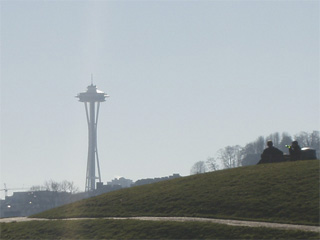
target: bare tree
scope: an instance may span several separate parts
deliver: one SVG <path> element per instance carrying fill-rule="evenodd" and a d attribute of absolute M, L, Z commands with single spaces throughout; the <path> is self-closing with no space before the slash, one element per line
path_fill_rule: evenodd
<path fill-rule="evenodd" d="M 69 181 L 66 180 L 62 181 L 60 184 L 59 182 L 60 187 L 60 191 L 63 192 L 68 192 L 68 182 Z"/>
<path fill-rule="evenodd" d="M 219 169 L 219 165 L 217 164 L 217 160 L 215 158 L 211 157 L 209 157 L 206 162 L 206 167 L 207 165 L 208 170 L 213 171 L 215 171 Z"/>
<path fill-rule="evenodd" d="M 280 140 L 280 136 L 279 132 L 274 132 L 276 133 L 271 134 L 265 138 L 267 139 L 265 140 L 270 140 L 272 141 L 274 146 L 277 147 L 279 147 Z"/>
<path fill-rule="evenodd" d="M 320 149 L 320 132 L 318 131 L 313 131 L 311 134 L 310 138 L 311 144 L 310 144 L 312 148 L 316 149 L 318 152 Z"/>
<path fill-rule="evenodd" d="M 265 138 L 263 136 L 259 136 L 261 137 L 258 137 L 256 141 L 253 142 L 255 152 L 254 153 L 258 154 L 263 152 L 264 148 L 265 148 L 266 144 Z"/>
<path fill-rule="evenodd" d="M 309 136 L 311 136 L 306 132 L 301 132 L 299 133 L 295 135 L 294 134 L 294 138 L 297 142 L 298 140 L 298 142 L 301 147 L 305 147 L 310 146 L 310 140 Z"/>
<path fill-rule="evenodd" d="M 44 185 L 44 186 L 47 191 L 54 191 L 56 192 L 61 191 L 60 186 L 61 185 L 57 182 L 52 180 L 48 181 L 46 181 Z"/>
<path fill-rule="evenodd" d="M 246 144 L 244 148 L 242 149 L 243 153 L 243 155 L 251 154 L 255 154 L 256 152 L 255 147 L 253 142 Z"/>
<path fill-rule="evenodd" d="M 291 136 L 288 133 L 284 132 L 283 131 L 281 138 L 281 140 L 279 144 L 279 149 L 285 153 L 285 152 L 289 152 L 288 151 L 285 146 L 286 145 L 291 145 L 292 141 L 293 141 Z"/>
<path fill-rule="evenodd" d="M 79 192 L 79 188 L 75 186 L 74 182 L 67 182 L 67 192 L 68 192 L 73 194 Z"/>
<path fill-rule="evenodd" d="M 199 161 L 195 163 L 192 167 L 190 171 L 191 176 L 192 175 L 196 174 L 205 173 L 207 169 L 206 165 L 204 161 Z"/>
<path fill-rule="evenodd" d="M 217 159 L 221 161 L 225 168 L 230 168 L 239 166 L 244 165 L 251 165 L 256 164 L 259 160 L 261 154 L 266 147 L 266 141 L 271 140 L 274 146 L 278 148 L 284 152 L 289 152 L 285 146 L 286 145 L 290 145 L 293 141 L 291 136 L 288 133 L 284 132 L 280 135 L 279 131 L 274 133 L 269 135 L 265 138 L 262 136 L 259 137 L 254 141 L 247 144 L 242 148 L 239 146 L 229 146 L 219 150 L 217 153 Z M 301 132 L 295 135 L 295 140 L 297 140 L 301 147 L 311 147 L 316 150 L 318 155 L 320 154 L 320 131 L 313 131 L 313 133 Z M 210 161 L 207 164 L 210 170 Z"/>
<path fill-rule="evenodd" d="M 320 136 L 319 131 L 313 131 L 312 133 L 302 132 L 299 133 L 294 136 L 295 140 L 297 140 L 298 141 L 300 146 L 303 147 L 311 147 L 317 150 L 319 150 L 320 146 Z"/>
<path fill-rule="evenodd" d="M 244 148 L 242 148 L 241 153 L 242 156 L 241 163 L 242 166 L 253 165 L 257 164 L 260 159 L 261 152 L 259 153 L 258 154 L 255 148 L 253 141 L 252 143 L 250 143 L 246 144 Z"/>
<path fill-rule="evenodd" d="M 218 152 L 218 159 L 221 161 L 225 168 L 232 168 L 236 167 L 241 166 L 242 153 L 241 150 L 242 148 L 238 145 L 234 146 L 228 146 L 223 149 L 220 149 Z"/>
<path fill-rule="evenodd" d="M 41 190 L 60 192 L 68 192 L 73 194 L 79 192 L 78 186 L 77 188 L 74 183 L 75 182 L 72 182 L 65 180 L 61 182 L 58 182 L 51 180 L 47 181 L 46 181 L 43 186 L 34 186 L 29 189 L 32 191 L 43 191 Z"/>
<path fill-rule="evenodd" d="M 255 165 L 259 162 L 261 154 L 249 154 L 251 153 L 244 155 L 242 159 L 242 166 Z"/>

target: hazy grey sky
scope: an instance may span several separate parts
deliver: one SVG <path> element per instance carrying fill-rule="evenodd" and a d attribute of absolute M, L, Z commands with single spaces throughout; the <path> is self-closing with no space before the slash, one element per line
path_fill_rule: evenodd
<path fill-rule="evenodd" d="M 58 181 L 67 180 L 74 182 L 84 191 L 87 156 L 87 126 L 84 106 L 74 97 L 77 93 L 85 91 L 91 80 L 91 72 L 98 88 L 111 96 L 101 105 L 98 128 L 98 144 L 102 181 L 107 182 L 118 175 L 135 180 L 142 178 L 167 176 L 173 173 L 188 175 L 193 164 L 215 154 L 217 150 L 229 145 L 244 145 L 262 135 L 286 131 L 291 134 L 319 129 L 319 1 L 29 1 L 1 1 L 1 174 L 0 189 L 5 182 L 8 188 L 30 187 L 51 179 Z"/>

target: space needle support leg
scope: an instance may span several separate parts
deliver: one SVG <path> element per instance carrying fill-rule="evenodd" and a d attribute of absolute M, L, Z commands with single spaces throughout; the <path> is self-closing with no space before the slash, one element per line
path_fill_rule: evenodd
<path fill-rule="evenodd" d="M 89 144 L 88 145 L 88 150 L 89 148 L 88 153 L 87 161 L 86 178 L 85 191 L 89 191 L 90 187 L 90 183 L 89 179 L 90 173 L 89 175 L 90 169 L 90 140 L 88 140 Z M 86 115 L 88 126 L 88 132 L 90 136 L 90 122 L 89 118 L 87 102 L 84 102 L 85 109 L 86 111 Z"/>
<path fill-rule="evenodd" d="M 98 154 L 97 143 L 97 129 L 98 119 L 100 104 L 100 102 L 98 102 L 97 106 L 96 119 L 95 128 L 96 146 L 95 152 L 96 152 L 97 167 L 98 169 L 98 177 L 100 183 L 101 181 L 100 167 Z"/>
<path fill-rule="evenodd" d="M 95 156 L 96 142 L 95 119 L 95 103 L 96 102 L 92 101 L 90 103 L 90 136 L 89 134 L 90 142 L 90 184 L 90 190 L 95 190 L 95 182 L 96 178 L 95 173 Z"/>
<path fill-rule="evenodd" d="M 89 128 L 90 124 L 89 117 L 87 104 L 88 103 L 84 102 L 86 113 L 87 120 L 88 126 Z"/>

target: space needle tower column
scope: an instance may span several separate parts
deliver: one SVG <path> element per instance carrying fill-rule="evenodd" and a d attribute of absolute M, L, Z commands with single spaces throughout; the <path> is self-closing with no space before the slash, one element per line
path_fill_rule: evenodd
<path fill-rule="evenodd" d="M 86 180 L 85 191 L 91 191 L 96 189 L 96 179 L 99 179 L 99 182 L 101 182 L 101 179 L 99 162 L 97 146 L 97 128 L 98 118 L 99 112 L 100 102 L 104 102 L 108 95 L 101 91 L 96 88 L 96 86 L 91 83 L 91 85 L 87 87 L 87 91 L 80 93 L 75 97 L 79 98 L 79 101 L 84 103 L 85 107 L 88 126 L 88 152 L 87 165 Z M 97 162 L 98 176 L 96 176 L 96 164 Z"/>

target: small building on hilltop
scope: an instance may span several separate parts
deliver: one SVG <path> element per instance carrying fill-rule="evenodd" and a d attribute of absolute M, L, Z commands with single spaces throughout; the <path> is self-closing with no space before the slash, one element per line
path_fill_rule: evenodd
<path fill-rule="evenodd" d="M 138 186 L 148 184 L 154 183 L 167 180 L 173 179 L 181 177 L 180 174 L 174 174 L 172 175 L 167 177 L 155 178 L 150 178 L 137 180 L 136 182 L 131 185 L 132 186 Z"/>
<path fill-rule="evenodd" d="M 121 178 L 116 178 L 111 181 L 112 182 L 107 182 L 107 185 L 116 186 L 114 185 L 119 185 L 123 188 L 126 188 L 131 187 L 131 186 L 133 182 L 132 180 L 124 178 L 125 177 L 119 177 Z"/>

